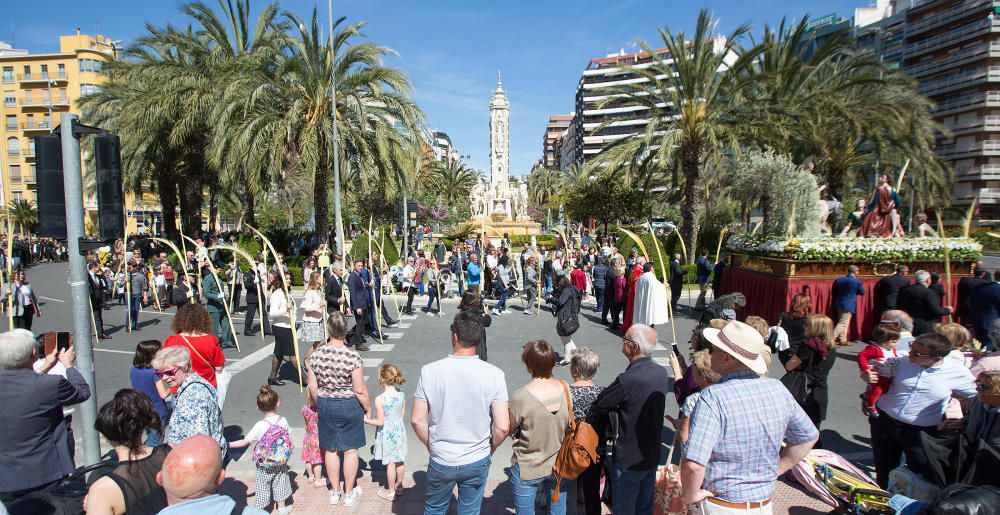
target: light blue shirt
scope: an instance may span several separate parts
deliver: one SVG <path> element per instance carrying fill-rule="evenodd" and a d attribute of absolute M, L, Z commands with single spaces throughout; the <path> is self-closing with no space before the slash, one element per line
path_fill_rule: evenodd
<path fill-rule="evenodd" d="M 967 368 L 946 357 L 937 366 L 926 368 L 911 362 L 908 356 L 894 359 L 890 358 L 886 363 L 895 363 L 892 385 L 877 401 L 877 407 L 898 421 L 917 426 L 935 426 L 941 421 L 949 399 L 954 395 L 965 398 L 971 398 L 977 396 L 975 378 Z M 883 370 L 892 370 L 892 367 L 884 367 Z"/>
<path fill-rule="evenodd" d="M 470 262 L 467 267 L 467 284 L 470 286 L 476 286 L 480 284 L 481 278 L 481 269 L 477 263 Z"/>

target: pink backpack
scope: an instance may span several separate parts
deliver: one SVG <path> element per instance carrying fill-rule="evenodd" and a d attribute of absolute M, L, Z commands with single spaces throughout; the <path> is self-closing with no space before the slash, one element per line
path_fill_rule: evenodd
<path fill-rule="evenodd" d="M 614 302 L 625 302 L 626 295 L 627 283 L 626 279 L 624 275 L 620 275 L 615 277 L 613 281 L 614 295 Z"/>
<path fill-rule="evenodd" d="M 262 468 L 269 468 L 284 465 L 286 465 L 291 456 L 293 445 L 291 436 L 289 430 L 283 426 L 277 424 L 273 424 L 265 420 L 270 425 L 256 445 L 253 450 L 253 458 L 256 465 Z M 284 418 L 279 418 L 278 422 L 279 424 Z"/>

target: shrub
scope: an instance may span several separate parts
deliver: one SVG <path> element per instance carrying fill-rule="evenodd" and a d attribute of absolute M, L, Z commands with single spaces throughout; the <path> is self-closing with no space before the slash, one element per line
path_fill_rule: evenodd
<path fill-rule="evenodd" d="M 288 269 L 292 279 L 292 286 L 303 286 L 303 274 L 302 267 L 288 265 Z"/>
<path fill-rule="evenodd" d="M 970 230 L 970 237 L 974 239 L 982 245 L 984 251 L 1000 251 L 1000 238 L 991 237 L 988 233 L 991 232 L 998 233 L 1000 230 L 989 227 L 977 227 Z"/>
<path fill-rule="evenodd" d="M 387 264 L 391 266 L 397 263 L 400 258 L 398 249 L 394 241 L 387 235 L 383 232 L 379 241 L 384 251 L 384 257 Z M 367 251 L 368 245 L 368 236 L 362 231 L 352 243 L 349 251 L 352 258 L 363 257 Z M 372 249 L 376 253 L 378 246 L 373 244 Z"/>
<path fill-rule="evenodd" d="M 646 256 L 647 260 L 653 263 L 655 272 L 658 279 L 663 280 L 660 263 L 658 261 L 659 257 L 656 250 L 658 245 L 664 262 L 663 267 L 669 274 L 669 264 L 672 254 L 669 249 L 664 247 L 660 241 L 648 232 L 643 232 L 641 228 L 626 228 L 641 238 L 644 247 L 649 255 Z M 616 230 L 618 244 L 617 246 L 620 253 L 627 258 L 634 247 L 637 251 L 642 256 L 642 249 L 637 246 L 633 239 L 620 230 Z M 670 238 L 676 238 L 672 236 L 668 238 L 668 244 Z M 679 231 L 675 231 L 671 234 L 675 234 Z"/>

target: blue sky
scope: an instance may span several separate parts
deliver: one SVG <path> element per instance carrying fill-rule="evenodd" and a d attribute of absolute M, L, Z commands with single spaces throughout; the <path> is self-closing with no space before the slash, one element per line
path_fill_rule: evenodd
<path fill-rule="evenodd" d="M 776 23 L 782 16 L 797 19 L 808 13 L 813 18 L 833 12 L 851 18 L 855 8 L 868 5 L 866 1 L 820 0 L 801 2 L 759 0 L 699 2 L 628 0 L 513 0 L 486 2 L 478 0 L 334 0 L 334 16 L 368 23 L 364 33 L 373 41 L 392 47 L 400 54 L 389 62 L 407 71 L 414 83 L 414 99 L 426 111 L 428 127 L 448 133 L 471 167 L 488 171 L 488 103 L 500 69 L 511 104 L 511 169 L 514 174 L 527 173 L 535 161 L 541 157 L 544 128 L 549 115 L 573 112 L 576 83 L 589 60 L 623 48 L 627 52 L 635 49 L 635 40 L 643 39 L 657 47 L 658 27 L 690 30 L 701 7 L 712 10 L 723 33 L 746 21 L 758 32 L 763 23 Z M 27 1 L 9 2 L 4 11 L 9 22 L 0 24 L 0 38 L 36 53 L 58 50 L 58 34 L 72 34 L 77 27 L 90 35 L 97 31 L 128 43 L 144 32 L 145 24 L 186 23 L 178 13 L 179 2 L 155 0 L 105 0 L 96 4 L 63 0 L 50 0 L 43 5 Z M 316 3 L 303 0 L 281 0 L 280 7 L 308 18 Z M 321 1 L 318 6 L 324 24 L 327 19 L 327 2 Z M 254 13 L 267 3 L 253 0 Z M 216 0 L 205 0 L 214 7 Z"/>

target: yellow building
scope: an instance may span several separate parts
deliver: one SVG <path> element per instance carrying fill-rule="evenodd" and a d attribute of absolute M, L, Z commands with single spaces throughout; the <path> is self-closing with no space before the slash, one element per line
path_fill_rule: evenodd
<path fill-rule="evenodd" d="M 80 113 L 78 99 L 83 95 L 96 91 L 105 80 L 102 70 L 103 62 L 116 58 L 118 50 L 114 41 L 101 35 L 95 38 L 80 32 L 75 35 L 60 36 L 60 53 L 32 54 L 0 42 L 0 71 L 2 75 L 3 102 L 0 110 L 3 120 L 0 126 L 0 142 L 3 146 L 0 162 L 5 200 L 24 199 L 37 201 L 37 191 L 33 137 L 47 134 L 58 124 L 62 113 Z M 97 201 L 93 194 L 85 195 L 84 204 L 88 217 L 88 226 L 95 224 L 97 219 Z M 149 198 L 135 202 L 131 195 L 126 195 L 127 209 L 134 213 L 136 204 L 144 211 L 158 208 L 154 199 Z M 135 231 L 135 218 L 129 220 L 130 229 Z M 92 148 L 84 148 L 85 157 L 91 152 Z M 83 163 L 85 175 L 87 164 L 85 158 Z"/>

